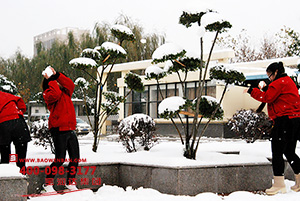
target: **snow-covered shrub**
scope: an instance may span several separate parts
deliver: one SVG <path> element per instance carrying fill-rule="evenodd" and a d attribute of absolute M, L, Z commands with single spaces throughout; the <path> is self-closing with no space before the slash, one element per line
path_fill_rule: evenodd
<path fill-rule="evenodd" d="M 136 114 L 129 116 L 121 121 L 118 127 L 118 131 L 120 139 L 122 143 L 126 149 L 127 152 L 135 152 L 141 147 L 143 147 L 145 151 L 146 150 L 150 150 L 154 145 L 157 140 L 154 135 L 154 131 L 156 130 L 155 125 L 155 123 L 151 117 L 147 115 L 143 114 Z"/>
<path fill-rule="evenodd" d="M 55 153 L 55 150 L 51 135 L 50 131 L 48 129 L 48 123 L 47 119 L 46 121 L 41 119 L 41 120 L 33 122 L 31 128 L 31 134 L 34 139 L 35 139 L 34 144 L 36 145 L 40 145 L 47 149 L 49 145 L 52 153 Z"/>
<path fill-rule="evenodd" d="M 268 116 L 263 112 L 257 113 L 253 110 L 247 110 L 244 109 L 237 111 L 233 116 L 228 122 L 227 124 L 233 132 L 249 143 L 250 142 L 252 143 L 258 139 L 267 138 L 268 138 L 269 135 L 272 127 L 272 122 Z"/>

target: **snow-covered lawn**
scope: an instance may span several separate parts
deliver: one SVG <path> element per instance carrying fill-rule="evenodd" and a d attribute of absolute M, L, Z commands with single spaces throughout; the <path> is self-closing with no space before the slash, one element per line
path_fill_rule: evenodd
<path fill-rule="evenodd" d="M 183 157 L 183 146 L 178 139 L 170 138 L 166 138 L 160 139 L 158 143 L 149 151 L 145 151 L 141 150 L 135 153 L 127 153 L 120 142 L 116 141 L 117 136 L 112 136 L 101 140 L 97 153 L 92 152 L 92 146 L 93 138 L 91 134 L 79 137 L 80 145 L 80 158 L 85 159 L 87 163 L 102 162 L 124 162 L 138 164 L 142 164 L 166 166 L 206 166 L 228 164 L 251 163 L 268 163 L 267 157 L 271 157 L 270 145 L 270 141 L 258 141 L 249 144 L 242 140 L 217 139 L 203 138 L 197 154 L 197 160 L 189 160 Z M 32 198 L 29 200 L 39 201 L 57 199 L 69 201 L 79 200 L 84 201 L 102 200 L 106 201 L 115 200 L 129 201 L 140 200 L 162 200 L 166 201 L 173 200 L 182 200 L 213 201 L 226 200 L 230 201 L 235 200 L 243 201 L 256 200 L 286 200 L 291 201 L 300 199 L 300 192 L 296 193 L 290 190 L 290 186 L 294 185 L 293 181 L 286 180 L 288 193 L 271 196 L 250 193 L 248 192 L 234 192 L 227 196 L 220 196 L 210 192 L 198 194 L 197 196 L 178 196 L 163 194 L 153 189 L 149 189 L 141 188 L 134 190 L 129 187 L 125 190 L 121 187 L 104 185 L 96 193 L 89 190 L 59 195 L 44 197 Z M 54 158 L 49 149 L 46 150 L 42 147 L 34 145 L 31 141 L 28 148 L 28 158 Z M 40 163 L 27 163 L 27 166 L 44 165 Z M 233 152 L 239 152 L 239 154 L 223 154 L 219 152 Z M 300 156 L 300 143 L 298 143 L 297 152 Z"/>

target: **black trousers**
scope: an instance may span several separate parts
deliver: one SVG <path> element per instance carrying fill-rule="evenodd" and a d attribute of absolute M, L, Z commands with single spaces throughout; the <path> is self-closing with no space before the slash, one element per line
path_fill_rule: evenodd
<path fill-rule="evenodd" d="M 79 150 L 79 145 L 76 133 L 73 131 L 57 131 L 55 128 L 54 130 L 50 130 L 53 140 L 55 151 L 55 160 L 50 166 L 50 174 L 47 174 L 46 179 L 49 179 L 54 178 L 58 171 L 60 166 L 63 164 L 66 157 L 66 152 L 68 151 L 69 158 L 70 158 L 68 166 L 67 182 L 69 182 L 76 177 L 77 170 L 79 157 L 80 157 Z M 57 167 L 57 171 L 53 171 L 53 167 Z"/>
<path fill-rule="evenodd" d="M 1 163 L 9 163 L 9 156 L 11 153 L 11 142 L 13 142 L 15 146 L 15 152 L 17 155 L 17 159 L 18 159 L 16 163 L 18 167 L 23 168 L 21 167 L 25 167 L 25 162 L 27 151 L 27 145 L 28 143 L 31 139 L 28 127 L 23 117 L 20 114 L 20 118 L 7 121 L 0 123 L 0 145 L 1 159 Z"/>
<path fill-rule="evenodd" d="M 15 152 L 17 155 L 17 160 L 16 164 L 20 169 L 25 166 L 25 162 L 27 151 L 27 142 L 23 142 L 25 143 L 19 143 L 15 144 Z M 1 164 L 9 163 L 9 156 L 11 153 L 11 146 L 10 144 L 8 145 L 0 145 L 1 159 Z"/>
<path fill-rule="evenodd" d="M 290 119 L 287 117 L 281 117 L 276 119 L 275 118 L 275 123 L 271 133 L 272 159 L 272 164 L 274 176 L 283 176 L 285 167 L 284 160 L 283 156 L 285 156 L 288 162 L 296 175 L 300 173 L 300 159 L 295 152 L 298 138 L 300 130 L 298 128 L 299 123 L 299 119 Z"/>

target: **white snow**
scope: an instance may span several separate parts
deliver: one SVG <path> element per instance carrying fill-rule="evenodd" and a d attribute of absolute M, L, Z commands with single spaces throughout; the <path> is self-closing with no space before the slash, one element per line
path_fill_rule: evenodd
<path fill-rule="evenodd" d="M 185 100 L 181 97 L 177 96 L 174 96 L 166 98 L 159 104 L 158 110 L 159 114 L 165 113 L 163 112 L 165 111 L 174 112 L 179 110 L 180 106 L 183 106 L 185 104 Z"/>
<path fill-rule="evenodd" d="M 12 92 L 13 90 L 12 86 L 10 85 L 4 85 L 2 86 L 1 86 L 4 90 Z"/>
<path fill-rule="evenodd" d="M 117 51 L 118 52 L 123 54 L 127 54 L 127 53 L 124 48 L 117 44 L 110 42 L 105 42 L 100 46 L 103 48 L 107 50 Z M 95 48 L 97 48 L 96 46 Z"/>
<path fill-rule="evenodd" d="M 203 38 L 206 32 L 206 31 L 204 26 L 200 26 L 197 31 L 197 35 L 201 38 Z"/>
<path fill-rule="evenodd" d="M 84 88 L 87 89 L 88 89 L 89 83 L 90 82 L 86 81 L 86 79 L 82 77 L 78 77 L 75 81 L 74 84 L 77 85 L 80 83 L 82 83 Z"/>
<path fill-rule="evenodd" d="M 2 85 L 0 87 L 1 88 L 12 93 L 15 88 L 16 90 L 16 85 L 11 81 L 8 80 L 8 78 L 1 74 L 0 75 L 0 82 Z"/>
<path fill-rule="evenodd" d="M 117 25 L 113 25 L 111 29 L 114 30 L 125 33 L 129 35 L 133 35 L 132 31 L 127 27 L 123 25 L 119 25 L 115 24 Z"/>
<path fill-rule="evenodd" d="M 74 66 L 81 65 L 89 65 L 93 67 L 96 67 L 97 65 L 97 64 L 94 60 L 89 58 L 79 57 L 80 58 L 75 58 L 70 61 L 69 64 L 72 65 L 76 65 Z"/>
<path fill-rule="evenodd" d="M 183 4 L 182 7 L 182 11 L 192 14 L 194 14 L 202 12 L 206 12 L 211 9 L 211 3 L 203 2 L 199 3 L 199 1 L 197 0 L 190 0 L 189 3 Z"/>
<path fill-rule="evenodd" d="M 51 66 L 47 66 L 43 72 L 42 71 L 42 75 L 43 75 L 47 74 L 48 77 L 51 77 L 53 75 L 53 71 L 51 70 Z"/>
<path fill-rule="evenodd" d="M 213 102 L 218 103 L 218 100 L 215 98 L 211 96 L 201 96 L 202 98 L 206 98 L 207 101 L 211 103 Z"/>
<path fill-rule="evenodd" d="M 165 71 L 156 65 L 152 65 L 148 67 L 147 67 L 145 71 L 145 75 L 150 77 L 151 72 L 152 73 L 157 75 L 165 73 L 163 72 Z"/>
<path fill-rule="evenodd" d="M 152 55 L 152 59 L 161 59 L 165 56 L 173 54 L 174 55 L 175 55 L 183 51 L 184 49 L 178 45 L 174 43 L 166 43 L 162 45 L 155 50 Z"/>
<path fill-rule="evenodd" d="M 97 153 L 91 150 L 93 139 L 92 132 L 88 136 L 79 136 L 80 150 L 81 157 L 86 159 L 88 163 L 99 162 L 123 162 L 137 164 L 144 164 L 166 166 L 208 166 L 225 165 L 247 163 L 270 163 L 266 158 L 271 156 L 271 146 L 269 141 L 258 140 L 254 143 L 250 143 L 240 140 L 202 138 L 197 155 L 196 160 L 190 160 L 183 157 L 183 146 L 178 139 L 170 141 L 166 138 L 161 139 L 158 144 L 148 151 L 141 151 L 134 153 L 127 153 L 121 143 L 116 142 L 117 135 L 108 136 L 106 139 L 100 141 L 99 147 Z M 285 180 L 288 192 L 285 194 L 280 194 L 272 196 L 262 195 L 241 191 L 234 192 L 227 196 L 222 196 L 209 192 L 201 193 L 195 196 L 178 196 L 160 193 L 156 190 L 142 187 L 134 190 L 130 187 L 125 189 L 115 186 L 105 185 L 99 188 L 97 192 L 93 193 L 92 191 L 88 190 L 61 195 L 57 195 L 44 197 L 32 198 L 29 200 L 36 201 L 48 201 L 57 199 L 67 201 L 73 201 L 77 200 L 84 201 L 94 201 L 98 200 L 111 201 L 117 200 L 128 201 L 154 201 L 152 200 L 162 201 L 220 201 L 224 200 L 229 201 L 280 201 L 284 200 L 293 201 L 299 200 L 300 192 L 296 193 L 289 189 L 294 183 L 293 181 Z M 51 158 L 55 157 L 51 154 L 49 149 L 46 150 L 42 147 L 37 146 L 30 142 L 28 148 L 28 158 Z M 0 174 L 11 174 L 12 166 L 0 165 Z M 241 154 L 225 154 L 219 153 L 226 151 L 239 151 Z M 42 165 L 46 165 L 39 163 L 27 163 L 27 166 Z M 298 156 L 300 153 L 300 147 L 298 143 L 297 150 Z"/>
<path fill-rule="evenodd" d="M 287 67 L 285 67 L 285 73 L 289 76 L 297 76 L 296 71 L 297 73 L 298 69 Z"/>
<path fill-rule="evenodd" d="M 169 60 L 165 62 L 164 71 L 167 72 L 168 72 L 171 67 L 173 67 L 173 65 L 172 61 Z"/>
<path fill-rule="evenodd" d="M 0 177 L 23 177 L 23 175 L 19 172 L 20 170 L 16 165 L 11 163 L 12 164 L 0 164 Z"/>
<path fill-rule="evenodd" d="M 224 21 L 224 20 L 220 14 L 216 12 L 209 12 L 205 14 L 204 14 L 201 19 L 201 25 L 205 27 L 208 25 L 218 22 L 220 22 L 220 23 Z"/>
<path fill-rule="evenodd" d="M 100 55 L 100 53 L 96 50 L 91 48 L 87 48 L 83 50 L 82 53 L 87 53 L 91 54 L 95 57 L 99 57 Z"/>

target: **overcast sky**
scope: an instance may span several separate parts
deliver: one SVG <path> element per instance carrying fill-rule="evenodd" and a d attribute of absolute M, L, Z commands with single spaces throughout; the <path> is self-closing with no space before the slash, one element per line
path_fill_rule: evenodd
<path fill-rule="evenodd" d="M 271 35 L 279 31 L 285 25 L 300 33 L 300 0 L 251 0 L 247 1 L 241 0 L 137 0 L 31 0 L 0 0 L 1 4 L 0 9 L 0 20 L 1 24 L 0 39 L 0 57 L 8 58 L 14 54 L 18 48 L 28 57 L 32 57 L 33 53 L 33 37 L 40 34 L 54 29 L 68 27 L 75 27 L 92 30 L 96 22 L 107 22 L 112 24 L 121 13 L 128 16 L 145 28 L 145 33 L 165 33 L 167 42 L 175 42 L 187 49 L 192 49 L 197 52 L 199 48 L 198 38 L 194 31 L 178 24 L 178 20 L 184 7 L 195 6 L 207 5 L 216 10 L 226 18 L 234 26 L 228 33 L 235 37 L 242 29 L 246 29 L 248 34 L 255 40 L 259 41 L 265 35 Z"/>

